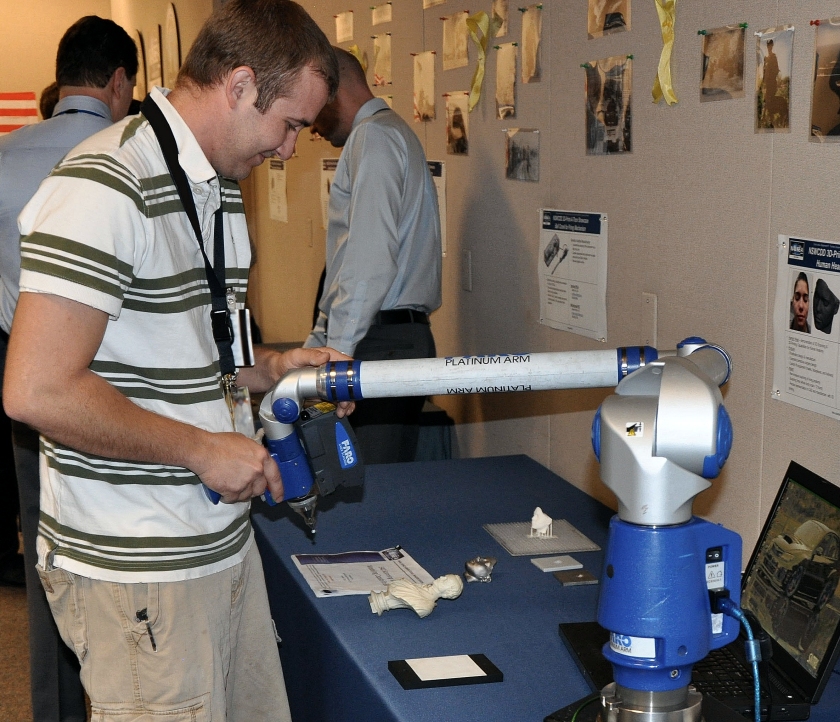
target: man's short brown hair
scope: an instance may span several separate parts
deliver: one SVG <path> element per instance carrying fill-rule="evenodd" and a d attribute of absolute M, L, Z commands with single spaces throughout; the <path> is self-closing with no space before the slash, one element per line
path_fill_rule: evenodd
<path fill-rule="evenodd" d="M 230 0 L 210 17 L 201 29 L 180 70 L 177 83 L 193 84 L 202 87 L 212 87 L 222 82 L 226 75 L 236 67 L 247 66 L 254 71 L 258 93 L 255 107 L 264 114 L 277 98 L 289 96 L 303 69 L 309 67 L 326 81 L 330 99 L 334 96 L 338 83 L 338 67 L 331 45 L 319 27 L 301 6 L 291 0 Z"/>
<path fill-rule="evenodd" d="M 111 20 L 102 18 L 94 15 L 81 18 L 66 31 L 59 42 L 56 59 L 56 80 L 59 87 L 72 86 L 103 88 L 108 84 L 118 68 L 123 67 L 128 78 L 132 79 L 136 77 L 138 69 L 138 60 L 136 44 L 123 28 Z"/>

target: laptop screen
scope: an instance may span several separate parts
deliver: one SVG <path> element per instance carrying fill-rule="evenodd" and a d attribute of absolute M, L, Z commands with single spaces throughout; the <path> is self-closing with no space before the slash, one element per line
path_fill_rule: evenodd
<path fill-rule="evenodd" d="M 792 461 L 744 574 L 741 605 L 755 615 L 774 642 L 773 662 L 815 702 L 818 698 L 836 661 L 840 639 L 840 597 L 837 593 L 840 579 L 840 489 Z"/>

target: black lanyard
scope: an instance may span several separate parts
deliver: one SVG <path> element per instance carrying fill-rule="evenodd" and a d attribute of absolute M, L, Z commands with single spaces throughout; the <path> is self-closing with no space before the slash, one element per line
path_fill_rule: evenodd
<path fill-rule="evenodd" d="M 80 109 L 73 108 L 56 113 L 50 117 L 56 117 L 67 114 L 77 114 L 79 113 L 86 114 L 101 118 L 106 118 L 106 116 L 96 112 L 88 110 Z"/>
<path fill-rule="evenodd" d="M 203 257 L 208 284 L 211 292 L 212 308 L 210 315 L 214 339 L 218 348 L 220 365 L 223 380 L 227 377 L 235 377 L 236 370 L 232 350 L 233 332 L 225 289 L 225 269 L 223 215 L 221 205 L 214 215 L 214 262 L 212 266 L 205 251 L 201 229 L 191 188 L 186 175 L 178 160 L 178 149 L 173 133 L 164 115 L 151 96 L 147 96 L 139 109 L 149 122 L 158 140 L 165 161 L 174 182 L 184 209 L 191 223 Z"/>

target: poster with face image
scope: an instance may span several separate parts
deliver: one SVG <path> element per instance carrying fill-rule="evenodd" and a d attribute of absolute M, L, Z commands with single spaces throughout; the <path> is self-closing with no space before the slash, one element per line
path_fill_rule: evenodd
<path fill-rule="evenodd" d="M 540 135 L 538 129 L 510 128 L 505 130 L 506 152 L 505 177 L 509 179 L 533 182 L 538 182 L 540 177 Z"/>
<path fill-rule="evenodd" d="M 840 381 L 840 322 L 836 319 L 840 306 L 840 243 L 779 235 L 778 248 L 778 270 L 774 317 L 774 347 L 773 398 L 840 420 Z"/>

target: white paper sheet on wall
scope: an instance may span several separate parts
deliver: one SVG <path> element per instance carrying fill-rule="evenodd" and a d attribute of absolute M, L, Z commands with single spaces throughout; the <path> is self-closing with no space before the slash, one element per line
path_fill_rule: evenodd
<path fill-rule="evenodd" d="M 269 211 L 271 219 L 280 222 L 288 222 L 287 188 L 285 161 L 278 159 L 271 159 L 269 163 Z"/>
<path fill-rule="evenodd" d="M 328 217 L 329 197 L 331 185 L 335 176 L 338 158 L 322 158 L 321 177 L 321 191 L 320 195 L 322 215 L 322 228 L 326 230 L 328 227 Z"/>
<path fill-rule="evenodd" d="M 606 304 L 608 222 L 606 214 L 540 209 L 540 239 L 537 264 L 540 295 L 540 322 L 553 328 L 572 332 L 605 342 L 607 329 Z"/>
<path fill-rule="evenodd" d="M 446 257 L 447 245 L 446 231 L 447 217 L 446 188 L 446 176 L 445 163 L 442 161 L 436 161 L 431 160 L 427 161 L 436 191 L 438 203 L 440 220 L 442 255 Z"/>
<path fill-rule="evenodd" d="M 371 7 L 372 16 L 371 23 L 373 26 L 393 21 L 392 20 L 392 2 L 388 2 L 377 5 Z"/>
<path fill-rule="evenodd" d="M 336 42 L 339 43 L 349 42 L 353 40 L 354 28 L 353 10 L 349 10 L 335 15 Z"/>

